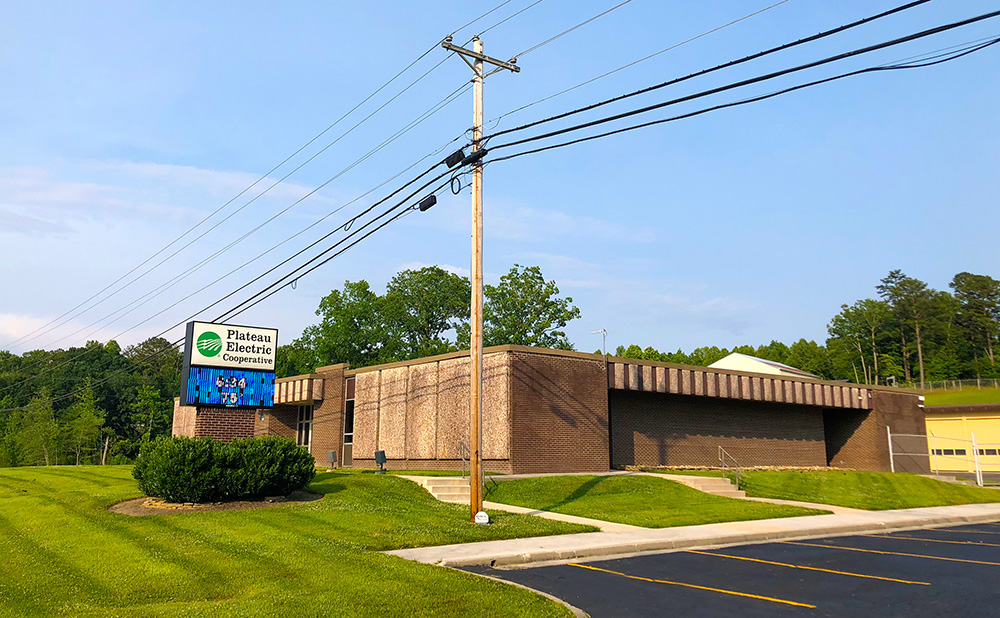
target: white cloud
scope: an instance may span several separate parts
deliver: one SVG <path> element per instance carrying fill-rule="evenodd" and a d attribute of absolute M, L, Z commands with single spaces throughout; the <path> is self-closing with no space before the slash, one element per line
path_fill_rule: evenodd
<path fill-rule="evenodd" d="M 408 270 L 418 270 L 427 267 L 436 266 L 446 271 L 461 276 L 468 277 L 472 274 L 469 268 L 460 267 L 447 264 L 433 264 L 421 262 L 407 262 L 399 266 L 397 271 Z"/>

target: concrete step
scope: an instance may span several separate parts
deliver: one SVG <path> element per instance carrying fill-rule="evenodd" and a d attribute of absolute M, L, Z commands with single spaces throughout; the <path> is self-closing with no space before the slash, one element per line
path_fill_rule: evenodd
<path fill-rule="evenodd" d="M 428 478 L 424 481 L 424 485 L 428 487 L 437 487 L 460 486 L 468 487 L 470 483 L 469 478 L 455 477 L 431 477 L 433 478 Z"/>
<path fill-rule="evenodd" d="M 722 497 L 741 498 L 746 498 L 746 493 L 741 490 L 730 489 L 732 490 L 724 490 L 709 492 L 705 492 L 718 496 Z"/>
<path fill-rule="evenodd" d="M 468 496 L 470 492 L 470 488 L 452 487 L 446 488 L 436 488 L 430 492 L 436 497 L 456 495 L 461 496 Z"/>

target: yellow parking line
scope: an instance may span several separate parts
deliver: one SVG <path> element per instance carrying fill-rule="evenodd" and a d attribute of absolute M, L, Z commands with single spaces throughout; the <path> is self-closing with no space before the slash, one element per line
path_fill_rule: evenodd
<path fill-rule="evenodd" d="M 916 537 L 912 537 L 889 535 L 874 535 L 860 534 L 859 536 L 871 538 L 883 538 L 905 540 L 930 542 L 935 543 L 954 544 L 973 545 L 987 547 L 1000 547 L 1000 544 L 971 541 L 960 541 L 936 539 L 929 539 Z"/>
<path fill-rule="evenodd" d="M 768 601 L 776 603 L 808 608 L 816 608 L 816 606 L 808 604 L 758 595 L 729 590 L 714 588 L 679 582 L 641 577 L 630 575 L 620 572 L 582 564 L 570 563 L 570 566 L 623 576 L 630 579 L 655 583 L 665 584 L 737 596 Z"/>
<path fill-rule="evenodd" d="M 975 530 L 958 530 L 947 528 L 933 528 L 929 529 L 922 529 L 923 532 L 941 532 L 957 534 L 977 534 L 1000 535 L 1000 531 L 996 532 Z"/>
<path fill-rule="evenodd" d="M 700 551 L 693 550 L 689 550 L 688 553 L 734 559 L 792 568 L 815 571 L 848 576 L 886 581 L 906 584 L 921 585 L 932 585 L 927 582 L 912 581 L 871 575 L 847 572 L 803 565 L 799 565 L 731 555 Z"/>
<path fill-rule="evenodd" d="M 1000 563 L 992 562 L 934 556 L 896 552 L 873 550 L 842 546 L 830 545 L 811 543 L 785 541 L 781 543 L 787 544 L 843 550 L 877 554 L 903 556 L 955 562 L 994 566 L 1000 566 Z"/>

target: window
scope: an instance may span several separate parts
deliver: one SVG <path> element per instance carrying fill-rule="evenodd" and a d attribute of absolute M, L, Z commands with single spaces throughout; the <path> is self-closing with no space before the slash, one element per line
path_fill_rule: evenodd
<path fill-rule="evenodd" d="M 943 451 L 943 455 L 947 456 L 951 456 L 955 455 L 955 453 L 954 449 L 944 449 Z"/>
<path fill-rule="evenodd" d="M 995 456 L 999 453 L 997 449 L 979 449 L 978 453 L 982 456 Z"/>
<path fill-rule="evenodd" d="M 955 455 L 958 456 L 966 456 L 966 450 L 964 449 L 955 449 Z"/>
<path fill-rule="evenodd" d="M 344 432 L 344 444 L 353 444 L 354 415 L 354 410 L 355 402 L 352 398 L 346 401 L 345 409 Z"/>
<path fill-rule="evenodd" d="M 313 405 L 299 405 L 298 410 L 297 435 L 296 441 L 299 446 L 309 448 L 311 441 L 311 430 L 313 415 Z"/>
<path fill-rule="evenodd" d="M 934 449 L 932 453 L 933 455 L 937 455 L 938 456 L 943 455 L 943 453 L 942 449 Z"/>

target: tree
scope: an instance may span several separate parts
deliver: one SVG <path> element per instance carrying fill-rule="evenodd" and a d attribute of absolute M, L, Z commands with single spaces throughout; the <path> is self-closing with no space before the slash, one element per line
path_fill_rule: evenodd
<path fill-rule="evenodd" d="M 827 329 L 831 337 L 844 340 L 857 352 L 864 377 L 864 384 L 878 384 L 879 374 L 879 355 L 877 341 L 877 336 L 883 326 L 889 318 L 890 310 L 887 303 L 870 299 L 857 300 L 853 305 L 842 305 L 840 313 L 832 319 Z M 867 357 L 871 357 L 871 365 L 867 361 Z"/>
<path fill-rule="evenodd" d="M 545 281 L 539 266 L 525 267 L 515 264 L 508 273 L 502 276 L 497 286 L 484 285 L 484 345 L 489 346 L 510 344 L 565 349 L 574 349 L 562 329 L 572 320 L 580 317 L 580 310 L 573 305 L 571 297 L 560 298 L 555 281 Z M 466 347 L 470 341 L 468 325 L 463 325 L 459 331 L 459 339 Z"/>
<path fill-rule="evenodd" d="M 83 456 L 97 451 L 98 443 L 104 421 L 104 412 L 98 408 L 91 381 L 89 377 L 85 382 L 83 391 L 77 396 L 77 401 L 68 411 L 68 421 L 65 428 L 68 445 L 75 456 L 76 465 L 80 465 Z"/>
<path fill-rule="evenodd" d="M 386 298 L 386 317 L 393 322 L 393 330 L 402 343 L 404 357 L 410 359 L 452 351 L 456 346 L 443 335 L 448 331 L 456 329 L 468 320 L 471 294 L 471 285 L 467 278 L 448 272 L 436 265 L 415 270 L 405 270 L 398 273 L 387 285 Z"/>
<path fill-rule="evenodd" d="M 361 280 L 356 282 L 345 281 L 343 291 L 334 290 L 322 299 L 316 313 L 321 319 L 320 323 L 306 328 L 295 344 L 312 349 L 319 364 L 349 363 L 353 368 L 398 360 L 403 343 L 390 329 L 390 325 L 386 319 L 385 299 L 372 291 L 367 281 Z"/>
<path fill-rule="evenodd" d="M 901 323 L 911 329 L 914 334 L 917 353 L 921 390 L 925 384 L 925 377 L 923 347 L 923 334 L 932 309 L 932 300 L 935 292 L 927 287 L 926 283 L 907 276 L 899 269 L 889 272 L 877 289 L 882 298 L 889 303 Z M 906 368 L 906 348 L 905 329 L 901 329 L 903 340 L 902 345 L 904 357 L 904 371 Z"/>
<path fill-rule="evenodd" d="M 791 346 L 787 360 L 788 365 L 799 368 L 822 378 L 833 378 L 828 350 L 823 346 L 818 345 L 815 341 L 800 339 Z"/>
<path fill-rule="evenodd" d="M 140 443 L 150 442 L 158 436 L 169 434 L 171 412 L 160 395 L 159 390 L 149 385 L 143 385 L 137 390 L 136 401 L 132 404 L 133 420 Z"/>
<path fill-rule="evenodd" d="M 276 350 L 276 377 L 281 378 L 310 373 L 321 364 L 316 357 L 315 351 L 300 338 L 291 343 L 279 346 Z"/>
<path fill-rule="evenodd" d="M 17 441 L 18 447 L 26 462 L 32 464 L 43 463 L 47 466 L 57 462 L 59 427 L 55 419 L 51 401 L 47 391 L 43 389 L 38 395 L 32 398 L 27 407 L 17 434 Z"/>
<path fill-rule="evenodd" d="M 966 333 L 969 340 L 981 347 L 992 366 L 996 364 L 995 349 L 1000 331 L 1000 281 L 988 276 L 963 272 L 955 275 L 950 285 L 959 304 L 958 323 Z"/>

